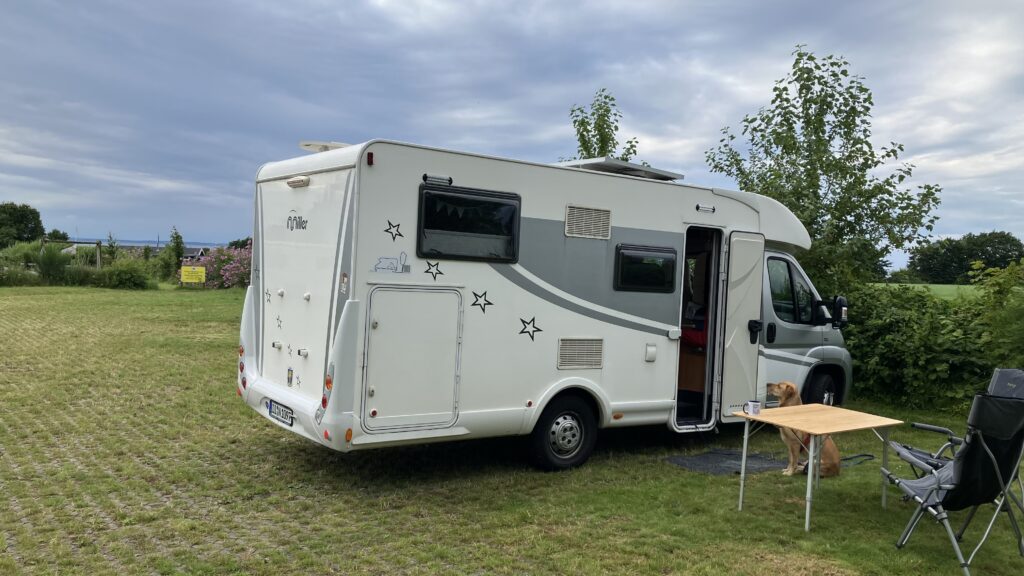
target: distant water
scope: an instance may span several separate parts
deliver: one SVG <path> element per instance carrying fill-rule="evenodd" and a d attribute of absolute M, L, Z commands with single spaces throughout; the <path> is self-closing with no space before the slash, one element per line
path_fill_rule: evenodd
<path fill-rule="evenodd" d="M 116 244 L 124 246 L 151 246 L 156 247 L 157 243 L 156 239 L 146 240 L 136 240 L 115 238 Z M 185 241 L 185 246 L 198 248 L 203 247 L 215 247 L 226 246 L 228 242 L 205 242 Z M 77 242 L 94 242 L 98 240 L 106 244 L 107 238 L 92 238 L 86 237 L 74 238 L 70 239 Z M 161 247 L 167 244 L 167 238 L 161 238 L 159 244 Z"/>

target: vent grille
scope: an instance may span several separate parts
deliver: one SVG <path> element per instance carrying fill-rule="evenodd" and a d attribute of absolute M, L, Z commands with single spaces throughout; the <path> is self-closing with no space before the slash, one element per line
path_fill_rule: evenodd
<path fill-rule="evenodd" d="M 565 235 L 571 237 L 579 237 L 597 239 L 610 239 L 611 227 L 610 220 L 611 214 L 610 210 L 591 208 L 569 205 L 566 210 Z"/>
<path fill-rule="evenodd" d="M 603 362 L 603 339 L 559 339 L 557 369 L 587 369 L 602 368 Z"/>

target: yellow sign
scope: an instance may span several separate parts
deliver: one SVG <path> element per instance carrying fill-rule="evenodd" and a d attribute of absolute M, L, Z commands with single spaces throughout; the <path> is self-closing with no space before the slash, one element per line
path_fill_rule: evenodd
<path fill-rule="evenodd" d="M 182 266 L 180 280 L 183 283 L 205 283 L 206 279 L 206 271 L 205 267 L 199 266 Z"/>

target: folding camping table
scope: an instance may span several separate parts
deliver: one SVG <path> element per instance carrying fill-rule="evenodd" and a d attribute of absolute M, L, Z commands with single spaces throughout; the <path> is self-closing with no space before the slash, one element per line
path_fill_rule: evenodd
<path fill-rule="evenodd" d="M 827 435 L 860 430 L 871 429 L 882 442 L 882 468 L 888 468 L 888 435 L 890 427 L 902 424 L 902 421 L 824 404 L 805 404 L 796 406 L 763 409 L 759 415 L 751 415 L 741 411 L 733 412 L 733 416 L 744 418 L 744 430 L 739 499 L 739 510 L 743 510 L 743 503 L 748 445 L 752 421 L 790 429 L 809 435 L 805 522 L 805 531 L 809 531 L 814 487 L 818 482 L 820 469 L 821 438 Z M 882 508 L 887 506 L 887 480 L 882 478 Z"/>

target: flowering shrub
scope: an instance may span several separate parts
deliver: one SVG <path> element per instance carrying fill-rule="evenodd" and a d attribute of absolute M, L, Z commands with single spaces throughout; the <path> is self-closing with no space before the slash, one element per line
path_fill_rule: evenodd
<path fill-rule="evenodd" d="M 217 248 L 190 265 L 206 267 L 206 280 L 205 287 L 210 288 L 220 288 L 245 287 L 249 285 L 251 274 L 252 249 L 251 242 L 243 248 Z"/>

